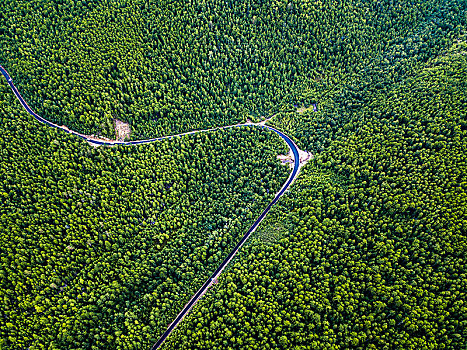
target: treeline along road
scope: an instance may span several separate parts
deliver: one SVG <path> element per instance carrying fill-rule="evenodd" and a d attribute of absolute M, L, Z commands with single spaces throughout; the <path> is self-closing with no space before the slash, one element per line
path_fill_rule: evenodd
<path fill-rule="evenodd" d="M 127 146 L 137 145 L 150 143 L 179 136 L 228 128 L 249 126 L 265 128 L 278 134 L 287 144 L 291 151 L 293 156 L 294 164 L 291 174 L 281 189 L 252 225 L 242 238 L 218 267 L 189 301 L 184 307 L 155 344 L 153 345 L 152 350 L 158 349 L 197 302 L 201 298 L 230 262 L 266 216 L 272 207 L 283 195 L 294 181 L 298 175 L 300 167 L 300 161 L 299 150 L 297 146 L 290 137 L 273 127 L 267 126 L 257 123 L 248 123 L 225 126 L 203 130 L 197 130 L 186 133 L 142 140 L 128 141 L 120 141 L 106 140 L 83 134 L 71 130 L 66 127 L 55 124 L 43 118 L 34 112 L 23 98 L 14 84 L 12 79 L 6 70 L 0 64 L 0 71 L 7 81 L 13 92 L 25 110 L 30 114 L 38 121 L 45 124 L 50 127 L 58 128 L 66 132 L 77 136 L 93 144 L 108 146 L 122 145 Z"/>

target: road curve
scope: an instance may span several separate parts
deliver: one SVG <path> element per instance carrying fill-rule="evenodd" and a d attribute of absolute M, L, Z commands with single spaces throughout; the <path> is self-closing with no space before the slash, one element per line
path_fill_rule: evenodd
<path fill-rule="evenodd" d="M 246 241 L 259 225 L 273 206 L 291 185 L 298 175 L 300 167 L 300 163 L 299 150 L 295 143 L 286 135 L 273 127 L 261 125 L 262 128 L 268 129 L 278 134 L 287 144 L 292 151 L 294 162 L 294 167 L 289 177 L 281 189 L 233 249 L 214 272 L 206 281 L 203 285 L 193 296 L 162 335 L 156 343 L 152 346 L 151 350 L 157 350 L 196 303 L 204 294 L 238 252 Z M 22 105 L 25 110 L 40 122 L 54 128 L 59 128 L 66 132 L 77 136 L 87 141 L 95 144 L 112 146 L 115 145 L 134 145 L 150 143 L 169 138 L 201 132 L 210 131 L 221 129 L 245 126 L 258 126 L 258 124 L 247 123 L 214 128 L 203 130 L 193 131 L 181 134 L 150 139 L 124 142 L 118 141 L 113 141 L 97 140 L 89 136 L 78 133 L 67 128 L 53 123 L 39 116 L 30 108 L 13 83 L 12 79 L 6 70 L 0 64 L 0 71 L 6 79 L 10 87 Z"/>
<path fill-rule="evenodd" d="M 278 201 L 298 175 L 300 165 L 299 158 L 298 148 L 290 138 L 276 129 L 265 125 L 265 127 L 275 132 L 284 139 L 291 149 L 293 153 L 294 161 L 294 167 L 287 181 L 269 204 L 233 249 L 216 270 L 206 281 L 200 289 L 195 294 L 173 321 L 159 339 L 150 350 L 157 350 L 180 322 L 196 303 L 200 299 L 237 253 L 239 250 L 265 217 L 273 205 Z"/>

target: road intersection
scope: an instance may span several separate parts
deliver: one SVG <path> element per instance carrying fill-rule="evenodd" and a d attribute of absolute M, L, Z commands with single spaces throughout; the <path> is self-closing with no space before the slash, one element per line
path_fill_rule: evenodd
<path fill-rule="evenodd" d="M 143 140 L 131 141 L 117 141 L 100 139 L 92 136 L 82 134 L 69 129 L 65 126 L 60 126 L 49 121 L 41 117 L 32 110 L 23 98 L 17 89 L 7 71 L 0 65 L 0 71 L 6 79 L 10 87 L 18 99 L 25 110 L 40 122 L 54 128 L 58 128 L 66 132 L 77 136 L 95 145 L 102 145 L 109 146 L 122 145 L 127 146 L 145 144 L 175 137 L 216 130 L 237 127 L 260 127 L 275 132 L 286 142 L 292 153 L 293 161 L 293 169 L 287 180 L 275 197 L 269 204 L 229 254 L 184 307 L 155 344 L 152 346 L 151 350 L 157 350 L 162 344 L 210 287 L 217 279 L 226 267 L 266 216 L 272 207 L 284 194 L 297 177 L 300 169 L 305 164 L 300 162 L 300 153 L 302 152 L 292 140 L 291 138 L 275 128 L 267 125 L 263 122 L 257 123 L 253 123 L 249 121 L 243 124 L 238 124 L 202 130 L 197 130 L 184 133 Z"/>

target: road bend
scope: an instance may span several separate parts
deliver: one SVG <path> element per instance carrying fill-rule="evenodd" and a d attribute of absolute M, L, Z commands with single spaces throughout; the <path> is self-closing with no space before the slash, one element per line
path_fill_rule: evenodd
<path fill-rule="evenodd" d="M 202 130 L 197 130 L 175 135 L 136 141 L 118 141 L 97 139 L 74 131 L 62 126 L 53 123 L 41 117 L 32 110 L 23 98 L 16 87 L 7 71 L 0 65 L 0 71 L 7 81 L 13 92 L 25 110 L 40 122 L 54 128 L 58 128 L 66 132 L 77 136 L 89 142 L 99 145 L 105 145 L 109 146 L 118 145 L 124 145 L 128 146 L 133 145 L 145 144 L 175 137 L 203 132 L 236 127 L 249 126 L 260 127 L 268 129 L 278 134 L 287 144 L 292 152 L 294 163 L 293 169 L 287 180 L 281 189 L 256 220 L 229 254 L 184 307 L 150 350 L 154 350 L 158 349 L 198 301 L 206 292 L 223 271 L 266 216 L 272 207 L 283 195 L 294 181 L 298 175 L 300 167 L 300 161 L 299 150 L 295 143 L 286 135 L 280 131 L 270 126 L 266 126 L 258 123 L 249 123 L 232 125 L 221 127 Z"/>

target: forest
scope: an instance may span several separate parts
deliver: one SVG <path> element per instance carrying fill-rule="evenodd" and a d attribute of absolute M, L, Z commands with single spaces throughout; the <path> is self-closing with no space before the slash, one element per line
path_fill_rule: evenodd
<path fill-rule="evenodd" d="M 21 1 L 5 0 L 0 5 L 0 60 L 31 107 L 44 118 L 82 133 L 115 139 L 115 119 L 129 123 L 133 140 L 269 118 L 268 123 L 290 136 L 300 148 L 314 155 L 297 179 L 213 286 L 160 349 L 463 349 L 467 343 L 467 163 L 467 3 L 461 0 L 219 1 L 86 0 Z M 276 158 L 289 150 L 276 134 L 256 127 L 234 128 L 190 135 L 141 146 L 94 147 L 74 136 L 38 123 L 24 111 L 3 78 L 0 82 L 0 261 L 0 349 L 149 349 L 281 188 L 291 170 Z"/>
<path fill-rule="evenodd" d="M 248 226 L 272 198 L 286 179 L 287 169 L 277 161 L 276 152 L 286 148 L 280 139 L 271 133 L 254 128 L 225 130 L 137 147 L 95 148 L 64 133 L 32 122 L 6 87 L 1 85 L 2 96 L 8 97 L 1 101 L 2 165 L 0 188 L 3 203 L 0 210 L 1 282 L 2 317 L 5 321 L 0 326 L 2 346 L 14 348 L 68 348 L 139 348 L 150 345 L 196 289 L 231 249 Z"/>
<path fill-rule="evenodd" d="M 332 140 L 304 171 L 287 198 L 275 208 L 260 232 L 220 281 L 226 287 L 213 290 L 207 299 L 198 305 L 188 319 L 170 340 L 167 349 L 281 349 L 462 349 L 466 345 L 467 226 L 467 42 L 461 41 L 402 83 L 387 90 L 366 91 L 358 113 L 358 119 Z M 348 98 L 342 108 L 359 101 Z"/>
<path fill-rule="evenodd" d="M 325 89 L 361 73 L 361 69 L 380 59 L 395 60 L 399 57 L 407 59 L 415 49 L 424 60 L 442 47 L 446 40 L 444 32 L 457 32 L 466 2 L 429 0 L 377 1 L 354 0 L 336 1 L 234 1 L 230 0 L 188 1 L 108 0 L 104 1 L 54 0 L 21 1 L 5 0 L 0 8 L 0 52 L 1 63 L 15 78 L 15 85 L 29 97 L 30 106 L 43 117 L 82 133 L 114 136 L 113 119 L 130 122 L 133 138 L 146 138 L 235 123 L 249 118 L 256 120 L 270 116 L 284 106 L 315 102 L 312 97 L 304 100 L 300 98 L 304 90 L 318 86 Z M 433 25 L 442 33 L 432 37 L 426 34 L 402 48 L 400 41 L 419 28 L 421 22 Z"/>

